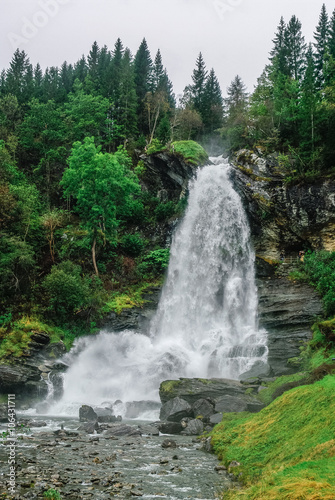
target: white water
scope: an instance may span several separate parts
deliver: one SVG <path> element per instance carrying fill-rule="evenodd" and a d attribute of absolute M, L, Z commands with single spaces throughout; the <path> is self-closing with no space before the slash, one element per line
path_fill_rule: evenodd
<path fill-rule="evenodd" d="M 183 377 L 220 377 L 237 379 L 239 375 L 246 371 L 258 360 L 267 361 L 266 331 L 259 331 L 257 327 L 257 293 L 254 277 L 254 253 L 251 246 L 249 228 L 242 204 L 229 179 L 229 166 L 221 159 L 211 159 L 215 164 L 199 170 L 195 181 L 191 183 L 188 207 L 184 217 L 175 233 L 172 244 L 170 262 L 158 309 L 147 336 L 130 330 L 117 333 L 102 331 L 98 336 L 79 339 L 67 359 L 71 366 L 64 376 L 64 397 L 52 409 L 53 413 L 72 413 L 81 404 L 100 404 L 105 401 L 157 400 L 159 384 L 162 380 Z"/>

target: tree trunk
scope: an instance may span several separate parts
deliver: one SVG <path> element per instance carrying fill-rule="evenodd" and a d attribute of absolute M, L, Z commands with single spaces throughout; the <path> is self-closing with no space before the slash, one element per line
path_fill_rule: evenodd
<path fill-rule="evenodd" d="M 99 274 L 96 262 L 96 256 L 95 252 L 96 244 L 96 239 L 95 237 L 93 242 L 92 249 L 92 256 L 93 264 L 95 272 L 96 275 L 99 276 Z"/>

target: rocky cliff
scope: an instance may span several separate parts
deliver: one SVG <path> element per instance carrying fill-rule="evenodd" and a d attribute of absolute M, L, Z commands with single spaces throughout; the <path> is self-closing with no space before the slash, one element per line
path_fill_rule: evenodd
<path fill-rule="evenodd" d="M 275 155 L 268 157 L 263 157 L 260 153 L 256 153 L 246 150 L 240 150 L 233 159 L 233 181 L 245 204 L 248 213 L 252 231 L 254 246 L 257 254 L 266 258 L 279 259 L 280 250 L 284 249 L 287 254 L 295 254 L 302 249 L 324 250 L 335 251 L 335 181 L 330 179 L 315 179 L 312 184 L 304 183 L 293 185 L 285 183 L 283 170 L 278 167 L 278 159 Z"/>

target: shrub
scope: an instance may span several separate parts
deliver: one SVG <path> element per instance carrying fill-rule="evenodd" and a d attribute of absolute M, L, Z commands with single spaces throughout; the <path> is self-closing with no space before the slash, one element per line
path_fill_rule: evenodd
<path fill-rule="evenodd" d="M 176 206 L 174 202 L 170 201 L 166 203 L 161 203 L 156 207 L 155 212 L 156 217 L 158 221 L 162 221 L 167 219 L 171 217 L 175 214 L 176 210 Z"/>
<path fill-rule="evenodd" d="M 126 254 L 132 257 L 136 257 L 140 255 L 143 250 L 145 246 L 145 242 L 141 237 L 140 235 L 136 234 L 128 234 L 124 236 L 123 235 L 121 242 L 121 247 Z"/>
<path fill-rule="evenodd" d="M 156 275 L 161 274 L 165 271 L 168 266 L 169 258 L 169 249 L 158 249 L 153 251 L 152 251 L 144 257 L 143 257 L 142 261 L 138 266 L 138 271 L 143 275 L 151 274 Z"/>
<path fill-rule="evenodd" d="M 67 315 L 72 314 L 78 309 L 83 307 L 87 304 L 87 300 L 89 296 L 89 287 L 87 281 L 81 277 L 81 267 L 76 265 L 69 261 L 66 261 L 58 265 L 53 266 L 51 272 L 43 281 L 43 286 L 47 292 L 49 297 L 49 308 L 55 312 L 57 316 L 63 317 Z"/>
<path fill-rule="evenodd" d="M 326 316 L 335 315 L 335 252 L 321 251 L 317 253 L 308 253 L 305 258 L 305 269 L 308 274 L 310 281 L 316 288 L 323 298 Z"/>
<path fill-rule="evenodd" d="M 205 164 L 208 160 L 208 155 L 202 146 L 196 142 L 191 140 L 184 141 L 177 141 L 172 144 L 172 146 L 175 152 L 183 156 L 186 161 L 194 165 Z"/>

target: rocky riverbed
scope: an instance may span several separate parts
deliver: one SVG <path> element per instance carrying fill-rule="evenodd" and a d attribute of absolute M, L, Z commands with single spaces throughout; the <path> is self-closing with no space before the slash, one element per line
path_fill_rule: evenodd
<path fill-rule="evenodd" d="M 199 438 L 188 436 L 175 436 L 159 435 L 155 428 L 147 423 L 137 424 L 133 422 L 130 427 L 124 423 L 107 424 L 105 430 L 99 433 L 94 431 L 90 434 L 82 430 L 77 430 L 80 426 L 79 421 L 64 421 L 62 430 L 60 420 L 49 422 L 46 427 L 40 419 L 35 423 L 24 422 L 25 433 L 19 434 L 16 447 L 16 493 L 7 497 L 6 476 L 9 472 L 8 459 L 10 441 L 3 435 L 0 446 L 1 479 L 0 494 L 4 494 L 4 498 L 23 499 L 43 499 L 44 492 L 53 489 L 58 491 L 62 498 L 77 500 L 89 498 L 96 499 L 115 498 L 124 499 L 138 497 L 149 498 L 188 499 L 213 499 L 225 489 L 232 486 L 232 479 L 219 463 L 216 457 L 203 449 L 204 445 Z"/>

